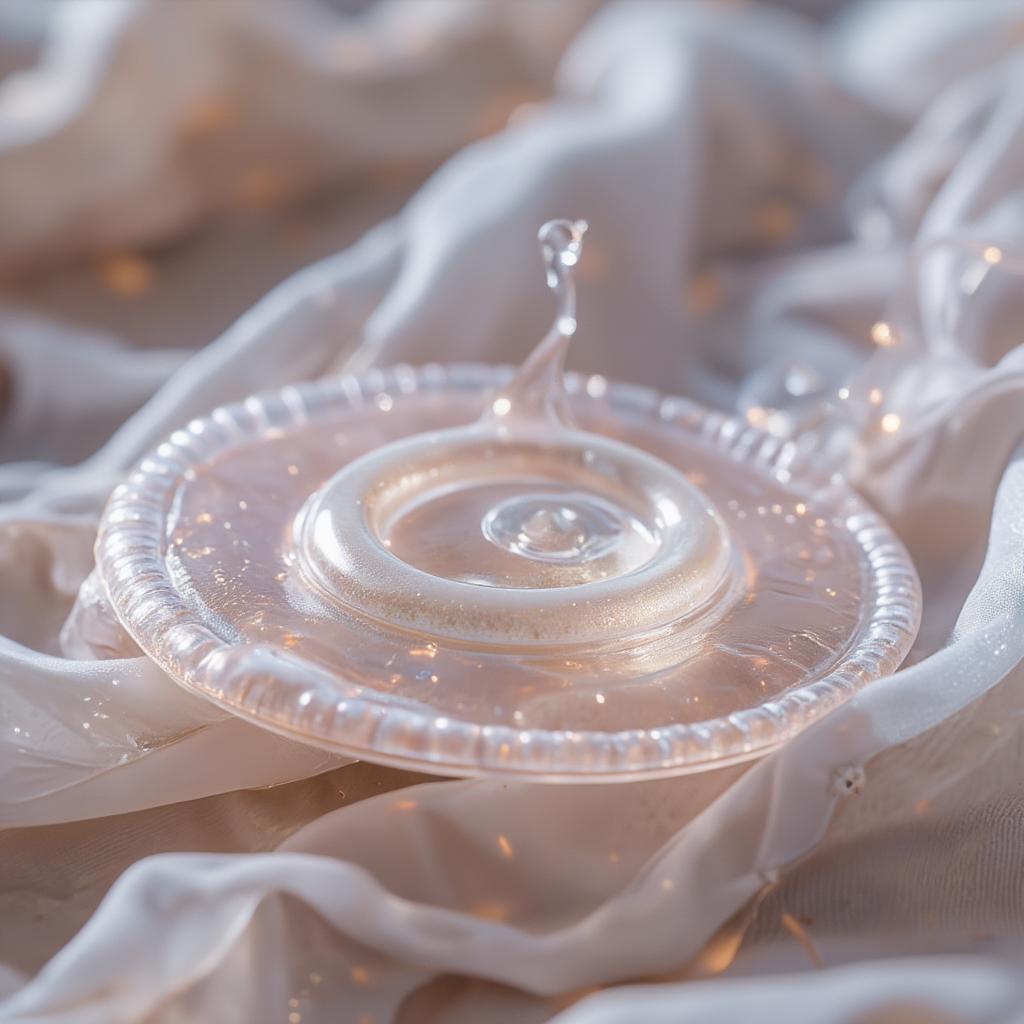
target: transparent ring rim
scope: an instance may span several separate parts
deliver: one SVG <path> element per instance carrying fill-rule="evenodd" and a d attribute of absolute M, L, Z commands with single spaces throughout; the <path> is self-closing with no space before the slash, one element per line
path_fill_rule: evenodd
<path fill-rule="evenodd" d="M 683 774 L 737 763 L 765 755 L 874 680 L 896 671 L 911 648 L 920 622 L 920 584 L 908 553 L 883 519 L 849 488 L 837 489 L 837 510 L 862 552 L 866 569 L 863 628 L 827 674 L 765 703 L 702 722 L 615 731 L 543 729 L 481 724 L 423 712 L 365 690 L 291 652 L 231 642 L 216 634 L 186 605 L 171 579 L 164 557 L 164 526 L 176 489 L 189 469 L 271 429 L 290 430 L 352 406 L 370 406 L 383 390 L 400 395 L 449 389 L 480 393 L 500 385 L 514 370 L 483 364 L 430 364 L 417 368 L 403 365 L 314 381 L 256 395 L 192 421 L 143 458 L 111 496 L 100 522 L 96 544 L 98 574 L 114 614 L 139 647 L 176 682 L 242 717 L 289 738 L 373 762 L 460 776 L 499 775 L 549 782 L 611 782 Z M 665 397 L 651 389 L 600 379 L 601 400 L 613 410 L 643 415 L 680 430 L 777 482 L 787 482 L 795 446 L 744 422 L 679 397 Z M 588 376 L 565 374 L 568 395 L 587 395 Z"/>
<path fill-rule="evenodd" d="M 664 526 L 662 544 L 676 548 L 679 562 L 669 566 L 641 565 L 623 578 L 588 582 L 588 604 L 577 608 L 577 586 L 549 587 L 535 590 L 482 587 L 461 580 L 440 579 L 382 549 L 366 519 L 366 494 L 375 475 L 385 480 L 410 459 L 429 455 L 438 438 L 454 432 L 463 435 L 455 444 L 473 449 L 486 435 L 454 428 L 392 443 L 353 460 L 312 494 L 298 514 L 295 530 L 297 559 L 307 578 L 325 594 L 367 616 L 425 636 L 486 645 L 510 643 L 540 648 L 572 641 L 578 646 L 623 638 L 612 633 L 602 603 L 610 593 L 624 600 L 644 598 L 652 613 L 652 630 L 695 614 L 725 587 L 733 562 L 726 529 L 718 513 L 684 477 L 651 454 L 638 451 L 633 457 L 631 484 L 653 503 L 659 487 L 677 486 L 693 521 Z M 473 606 L 462 614 L 461 630 L 436 624 L 428 613 L 413 621 L 397 607 L 389 617 L 379 593 L 411 593 L 421 587 L 431 589 L 431 598 L 441 606 Z M 574 451 L 595 450 L 611 458 L 622 454 L 623 444 L 603 435 L 568 430 L 559 443 Z M 331 528 L 330 551 L 344 549 L 343 567 L 336 566 L 318 542 L 314 525 L 320 508 L 334 504 L 339 507 Z M 481 624 L 499 617 L 514 621 L 513 628 L 503 629 Z M 511 442 L 514 448 L 541 448 L 537 437 Z M 341 500 L 347 494 L 359 494 L 365 499 L 359 506 Z M 706 579 L 691 580 L 698 563 L 708 571 Z M 550 628 L 552 624 L 568 616 L 573 622 Z M 513 616 L 509 609 L 510 594 L 517 605 Z M 494 436 L 489 442 L 500 448 L 503 439 Z"/>

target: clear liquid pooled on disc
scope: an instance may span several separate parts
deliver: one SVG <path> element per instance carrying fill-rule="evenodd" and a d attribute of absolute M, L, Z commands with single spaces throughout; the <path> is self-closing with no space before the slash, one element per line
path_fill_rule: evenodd
<path fill-rule="evenodd" d="M 500 549 L 524 558 L 580 567 L 626 547 L 634 536 L 647 552 L 654 548 L 657 539 L 639 520 L 595 494 L 556 491 L 552 494 L 542 493 L 516 494 L 492 506 L 482 519 L 482 531 L 485 538 Z"/>
<path fill-rule="evenodd" d="M 511 482 L 447 493 L 409 509 L 385 530 L 388 551 L 431 574 L 440 574 L 486 587 L 535 588 L 539 580 L 574 585 L 628 572 L 650 560 L 657 550 L 659 536 L 635 514 L 596 493 L 555 488 L 542 491 L 540 482 L 524 494 L 521 488 L 531 482 Z"/>

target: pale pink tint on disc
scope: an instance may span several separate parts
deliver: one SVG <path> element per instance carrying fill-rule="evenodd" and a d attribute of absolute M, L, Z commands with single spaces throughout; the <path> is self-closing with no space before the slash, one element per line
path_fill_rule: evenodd
<path fill-rule="evenodd" d="M 295 386 L 221 409 L 171 435 L 113 495 L 101 525 L 96 556 L 112 611 L 141 648 L 179 683 L 274 731 L 361 758 L 457 775 L 499 774 L 543 781 L 618 781 L 705 769 L 763 754 L 901 663 L 917 633 L 919 585 L 907 554 L 882 520 L 841 482 L 790 478 L 790 446 L 743 423 L 637 387 L 561 374 L 561 359 L 576 326 L 570 271 L 580 251 L 583 225 L 557 221 L 541 230 L 551 285 L 562 302 L 556 326 L 521 371 L 471 365 L 404 367 Z"/>

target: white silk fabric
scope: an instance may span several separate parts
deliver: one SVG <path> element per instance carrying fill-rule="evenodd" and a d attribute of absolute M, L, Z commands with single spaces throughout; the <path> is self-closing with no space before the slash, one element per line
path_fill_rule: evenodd
<path fill-rule="evenodd" d="M 1024 638 L 1024 284 L 1024 11 L 1000 0 L 861 0 L 815 22 L 783 4 L 391 1 L 350 16 L 310 0 L 71 0 L 57 7 L 37 61 L 0 82 L 0 350 L 4 403 L 0 496 L 0 1021 L 264 1021 L 315 1022 L 775 1020 L 840 1023 L 900 1009 L 918 1020 L 1011 1020 L 1021 1009 Z M 223 401 L 320 374 L 403 361 L 520 359 L 549 316 L 533 246 L 537 225 L 556 215 L 589 220 L 574 365 L 736 411 L 792 437 L 801 457 L 846 474 L 891 521 L 913 554 L 924 584 L 924 625 L 909 663 L 756 765 L 655 782 L 589 787 L 432 780 L 337 759 L 243 723 L 179 689 L 103 619 L 90 569 L 95 521 L 112 486 L 162 436 Z M 74 602 L 104 641 L 86 648 L 65 622 Z"/>

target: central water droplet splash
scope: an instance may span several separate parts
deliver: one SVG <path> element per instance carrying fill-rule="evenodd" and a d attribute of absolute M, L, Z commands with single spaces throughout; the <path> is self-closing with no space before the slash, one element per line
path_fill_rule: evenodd
<path fill-rule="evenodd" d="M 590 643 L 659 629 L 687 618 L 725 587 L 733 567 L 728 535 L 717 512 L 675 467 L 646 451 L 577 426 L 562 373 L 566 351 L 577 327 L 573 271 L 580 258 L 586 222 L 559 220 L 546 223 L 538 232 L 548 283 L 558 303 L 551 329 L 518 371 L 486 399 L 482 416 L 475 423 L 404 437 L 352 461 L 313 495 L 299 515 L 295 528 L 302 571 L 321 593 L 378 622 L 417 633 L 495 648 Z"/>
<path fill-rule="evenodd" d="M 488 512 L 481 523 L 483 535 L 497 547 L 513 554 L 538 561 L 577 565 L 603 557 L 618 548 L 634 524 L 611 503 L 592 495 L 571 493 L 563 495 L 531 494 L 514 497 L 503 502 Z"/>

